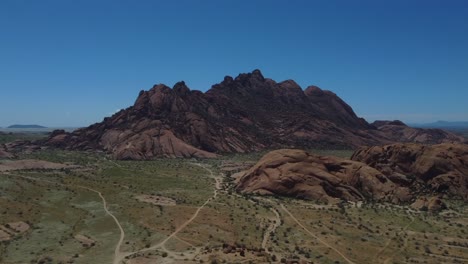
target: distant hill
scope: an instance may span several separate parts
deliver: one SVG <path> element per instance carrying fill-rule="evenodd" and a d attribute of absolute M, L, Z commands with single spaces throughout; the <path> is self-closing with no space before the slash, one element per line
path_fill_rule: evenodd
<path fill-rule="evenodd" d="M 413 124 L 409 125 L 413 127 L 424 128 L 468 128 L 468 121 L 456 121 L 452 122 L 448 121 L 439 121 L 431 123 Z"/>
<path fill-rule="evenodd" d="M 41 128 L 48 128 L 43 126 L 37 125 L 22 125 L 16 124 L 14 125 L 9 126 L 6 128 L 21 129 L 30 129 L 32 128 L 36 129 Z"/>

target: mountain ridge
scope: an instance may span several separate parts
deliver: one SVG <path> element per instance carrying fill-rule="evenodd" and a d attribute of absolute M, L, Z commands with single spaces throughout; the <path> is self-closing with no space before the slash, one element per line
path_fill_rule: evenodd
<path fill-rule="evenodd" d="M 141 90 L 134 104 L 97 123 L 70 133 L 55 131 L 45 143 L 47 146 L 79 150 L 102 150 L 112 153 L 116 159 L 150 159 L 156 157 L 213 157 L 222 153 L 259 151 L 268 148 L 294 147 L 309 148 L 325 147 L 330 148 L 356 148 L 360 146 L 394 142 L 386 134 L 356 115 L 352 108 L 334 93 L 311 85 L 303 90 L 294 80 L 278 82 L 263 76 L 260 70 L 255 70 L 250 73 L 241 73 L 235 78 L 228 76 L 205 92 L 190 90 L 183 81 L 177 83 L 171 88 L 163 84 L 157 84 L 147 91 Z M 456 136 L 446 135 L 448 140 L 458 140 Z"/>

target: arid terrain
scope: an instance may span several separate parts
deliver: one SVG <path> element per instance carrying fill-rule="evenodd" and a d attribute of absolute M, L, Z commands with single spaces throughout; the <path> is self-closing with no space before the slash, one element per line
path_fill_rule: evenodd
<path fill-rule="evenodd" d="M 176 1 L 0 0 L 0 188 L 0 264 L 407 264 L 468 264 L 468 0 L 442 1 L 362 1 L 180 0 Z"/>
<path fill-rule="evenodd" d="M 468 263 L 468 147 L 462 135 L 439 129 L 413 128 L 398 120 L 369 123 L 355 114 L 352 108 L 332 92 L 311 85 L 304 90 L 292 80 L 277 82 L 264 77 L 258 69 L 233 78 L 229 76 L 204 93 L 189 89 L 184 82 L 177 83 L 172 89 L 160 83 L 148 91 L 141 91 L 134 104 L 93 125 L 72 131 L 56 130 L 48 134 L 0 133 L 0 263 L 92 263 L 133 264 L 168 263 Z"/>
<path fill-rule="evenodd" d="M 3 160 L 1 166 L 8 168 L 0 171 L 0 263 L 250 263 L 468 263 L 468 209 L 461 199 L 444 199 L 447 209 L 437 212 L 416 209 L 408 204 L 398 205 L 385 202 L 362 201 L 346 202 L 324 202 L 289 198 L 281 196 L 243 194 L 236 192 L 235 179 L 230 176 L 253 166 L 265 153 L 237 154 L 206 160 L 185 159 L 158 159 L 150 161 L 114 161 L 103 154 L 71 151 L 46 150 L 20 156 L 21 162 Z M 332 155 L 350 158 L 352 151 L 334 151 L 310 150 L 309 152 L 321 155 Z"/>

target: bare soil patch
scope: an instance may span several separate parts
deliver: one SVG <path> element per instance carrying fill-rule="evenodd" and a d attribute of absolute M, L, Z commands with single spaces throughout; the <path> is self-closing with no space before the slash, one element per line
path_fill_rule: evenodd
<path fill-rule="evenodd" d="M 20 170 L 43 169 L 57 169 L 74 168 L 78 168 L 78 166 L 74 165 L 70 165 L 51 162 L 47 161 L 39 160 L 17 160 L 13 161 L 4 161 L 0 162 L 0 172 L 9 171 Z"/>
<path fill-rule="evenodd" d="M 17 233 L 21 234 L 29 230 L 30 228 L 29 224 L 25 223 L 26 222 L 18 221 L 20 222 L 15 222 L 9 223 L 6 225 L 7 227 L 13 230 Z"/>
<path fill-rule="evenodd" d="M 235 173 L 245 170 L 255 165 L 254 162 L 223 162 L 223 163 L 221 166 L 221 171 L 223 172 L 232 174 Z"/>
<path fill-rule="evenodd" d="M 0 225 L 0 241 L 8 241 L 12 239 L 16 236 L 24 233 L 30 229 L 30 227 L 27 223 L 20 221 L 18 222 L 14 222 L 8 223 L 4 225 Z"/>
<path fill-rule="evenodd" d="M 75 237 L 74 237 L 77 241 L 81 243 L 83 247 L 90 247 L 94 246 L 95 242 L 94 240 L 84 235 L 78 234 L 79 235 L 75 235 Z"/>

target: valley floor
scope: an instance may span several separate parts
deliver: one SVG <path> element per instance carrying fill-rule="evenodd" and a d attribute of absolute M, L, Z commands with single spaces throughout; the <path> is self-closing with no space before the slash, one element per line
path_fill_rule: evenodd
<path fill-rule="evenodd" d="M 449 209 L 437 215 L 432 215 L 405 207 L 386 204 L 344 203 L 337 205 L 320 204 L 315 202 L 265 196 L 240 195 L 234 191 L 232 179 L 228 175 L 255 161 L 256 156 L 237 155 L 215 160 L 196 160 L 166 159 L 150 161 L 111 161 L 103 155 L 75 152 L 54 151 L 31 154 L 22 158 L 46 160 L 57 163 L 80 165 L 56 170 L 48 169 L 17 170 L 0 172 L 0 263 L 111 263 L 115 264 L 174 263 L 410 263 L 468 263 L 468 207 L 460 201 L 448 201 Z"/>

